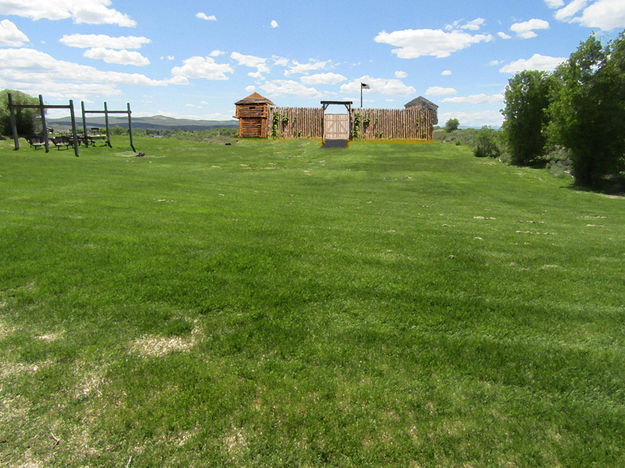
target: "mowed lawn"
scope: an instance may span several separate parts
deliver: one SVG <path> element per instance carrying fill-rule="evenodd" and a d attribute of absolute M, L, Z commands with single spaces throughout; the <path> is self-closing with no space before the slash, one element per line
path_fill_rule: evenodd
<path fill-rule="evenodd" d="M 0 465 L 115 466 L 317 466 L 622 466 L 625 462 L 625 199 L 572 189 L 571 179 L 557 179 L 544 170 L 520 168 L 473 157 L 469 149 L 446 144 L 354 143 L 349 149 L 327 150 L 314 141 L 238 141 L 231 146 L 141 137 L 135 144 L 146 156 L 133 158 L 125 138 L 117 137 L 113 149 L 83 149 L 80 159 L 68 151 L 11 150 L 10 141 L 0 141 Z"/>

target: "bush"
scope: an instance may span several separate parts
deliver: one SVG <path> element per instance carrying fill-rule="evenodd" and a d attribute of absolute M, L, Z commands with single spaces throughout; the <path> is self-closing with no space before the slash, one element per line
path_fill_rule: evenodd
<path fill-rule="evenodd" d="M 455 130 L 459 129 L 459 120 L 455 118 L 454 118 L 447 120 L 445 127 L 446 132 L 450 133 Z"/>
<path fill-rule="evenodd" d="M 127 132 L 128 131 L 124 128 L 120 126 L 114 126 L 109 128 L 110 134 L 119 136 L 120 135 L 125 135 Z"/>
<path fill-rule="evenodd" d="M 542 157 L 548 170 L 549 170 L 551 174 L 557 177 L 563 177 L 567 174 L 570 174 L 572 170 L 572 163 L 571 152 L 567 148 L 560 146 L 554 146 Z"/>
<path fill-rule="evenodd" d="M 475 144 L 474 155 L 477 157 L 487 157 L 496 158 L 501 154 L 498 131 L 485 126 L 478 131 L 475 138 Z"/>
<path fill-rule="evenodd" d="M 12 94 L 13 104 L 39 105 L 39 99 L 28 95 L 19 91 L 6 89 L 0 92 L 0 134 L 5 135 L 11 135 L 10 112 L 8 106 L 8 94 Z M 40 115 L 38 109 L 15 109 L 15 117 L 18 136 L 29 137 L 35 134 L 39 123 Z"/>

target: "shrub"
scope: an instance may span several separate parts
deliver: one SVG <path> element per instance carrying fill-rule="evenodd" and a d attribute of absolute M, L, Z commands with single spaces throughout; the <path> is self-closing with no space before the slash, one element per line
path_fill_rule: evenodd
<path fill-rule="evenodd" d="M 19 91 L 6 89 L 0 92 L 0 134 L 5 135 L 11 135 L 12 132 L 10 122 L 10 112 L 8 108 L 8 94 L 12 94 L 13 103 L 18 104 L 39 105 L 39 99 L 28 95 Z M 35 133 L 39 122 L 40 116 L 37 109 L 15 109 L 15 116 L 17 132 L 19 136 L 25 137 L 29 137 Z"/>
<path fill-rule="evenodd" d="M 450 118 L 446 123 L 445 128 L 446 132 L 450 133 L 455 130 L 459 129 L 459 120 L 455 118 Z"/>
<path fill-rule="evenodd" d="M 474 155 L 477 157 L 487 157 L 496 158 L 501 154 L 500 145 L 498 141 L 499 137 L 497 131 L 486 126 L 483 126 L 477 133 L 475 139 L 475 144 Z"/>
<path fill-rule="evenodd" d="M 560 146 L 554 146 L 542 157 L 548 170 L 549 170 L 551 174 L 557 177 L 563 177 L 567 174 L 571 174 L 572 166 L 571 152 L 567 148 Z"/>

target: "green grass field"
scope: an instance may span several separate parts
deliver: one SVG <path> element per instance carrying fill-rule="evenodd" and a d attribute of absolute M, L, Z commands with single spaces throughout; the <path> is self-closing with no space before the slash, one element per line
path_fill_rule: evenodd
<path fill-rule="evenodd" d="M 229 145 L 142 138 L 135 145 L 148 156 L 133 158 L 121 136 L 111 149 L 84 149 L 77 160 L 70 151 L 12 151 L 10 141 L 0 141 L 0 465 L 115 466 L 274 466 L 279 465 L 406 466 L 624 466 L 625 455 L 625 199 L 572 189 L 570 179 L 556 179 L 546 171 L 520 168 L 473 157 L 468 148 L 442 144 L 404 145 L 356 143 L 346 150 L 325 150 L 313 141 L 241 141 Z"/>

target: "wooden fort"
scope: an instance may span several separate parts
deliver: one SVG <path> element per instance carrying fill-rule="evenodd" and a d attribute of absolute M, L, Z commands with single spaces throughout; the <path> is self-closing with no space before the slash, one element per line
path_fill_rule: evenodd
<path fill-rule="evenodd" d="M 257 137 L 264 138 L 268 136 L 268 124 L 269 106 L 273 106 L 275 103 L 255 92 L 249 96 L 235 103 L 236 109 L 236 113 L 235 117 L 239 120 L 239 137 Z"/>

